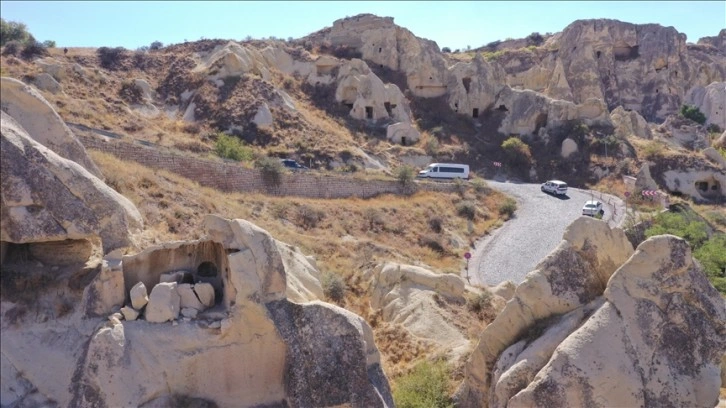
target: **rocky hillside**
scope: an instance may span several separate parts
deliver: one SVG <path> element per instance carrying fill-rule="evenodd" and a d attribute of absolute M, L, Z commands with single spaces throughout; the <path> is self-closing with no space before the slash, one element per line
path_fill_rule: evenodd
<path fill-rule="evenodd" d="M 421 166 L 434 160 L 468 162 L 480 176 L 494 173 L 493 161 L 504 161 L 510 175 L 533 182 L 567 175 L 572 186 L 595 185 L 608 175 L 634 175 L 645 162 L 658 164 L 659 155 L 650 155 L 632 139 L 666 143 L 674 154 L 700 157 L 695 169 L 679 175 L 655 174 L 659 188 L 702 201 L 723 200 L 723 189 L 703 196 L 695 186 L 700 183 L 725 185 L 723 169 L 702 155 L 703 149 L 723 143 L 716 140 L 726 128 L 726 71 L 726 53 L 722 46 L 725 31 L 693 45 L 671 27 L 632 24 L 611 20 L 579 20 L 552 36 L 529 36 L 526 40 L 471 53 L 442 53 L 434 42 L 422 39 L 385 17 L 362 15 L 335 21 L 333 26 L 292 42 L 207 40 L 133 52 L 121 49 L 70 49 L 67 54 L 53 48 L 47 57 L 23 60 L 4 50 L 2 73 L 38 86 L 66 120 L 198 154 L 212 152 L 219 131 L 234 134 L 250 145 L 258 156 L 292 157 L 322 169 L 392 169 L 403 164 Z M 702 124 L 690 123 L 688 132 L 671 126 L 685 103 L 697 107 L 706 119 Z M 531 153 L 507 154 L 501 143 L 511 135 L 522 140 Z"/>
<path fill-rule="evenodd" d="M 404 164 L 418 168 L 433 161 L 468 162 L 476 176 L 505 176 L 534 183 L 555 176 L 575 187 L 606 186 L 618 191 L 660 190 L 723 212 L 726 197 L 726 30 L 691 45 L 675 29 L 607 20 L 575 21 L 561 33 L 527 38 L 463 53 L 445 52 L 387 18 L 361 14 L 295 41 L 209 40 L 146 49 L 34 49 L 32 54 L 5 46 L 1 57 L 0 406 L 395 406 L 408 389 L 422 402 L 424 391 L 438 392 L 437 401 L 463 406 L 715 406 L 724 379 L 725 300 L 707 280 L 686 241 L 665 234 L 645 240 L 584 216 L 568 227 L 562 243 L 519 284 L 504 282 L 499 287 L 475 287 L 459 276 L 464 256 L 477 237 L 487 234 L 514 214 L 516 204 L 477 179 L 469 183 L 448 183 L 413 195 Z M 112 156 L 112 146 L 143 145 L 150 157 L 220 167 L 223 175 L 250 174 L 264 180 L 266 157 L 295 157 L 314 168 L 316 180 L 335 176 L 357 187 L 368 181 L 396 184 L 380 198 L 312 199 L 284 195 L 279 183 L 258 194 L 245 189 L 233 193 L 213 190 L 128 154 L 129 162 Z M 245 143 L 234 162 L 219 148 L 226 134 Z M 435 361 L 446 369 L 424 373 L 425 384 L 416 384 L 418 361 Z M 224 172 L 225 166 L 244 167 L 248 173 Z M 298 185 L 307 178 L 283 174 Z"/>

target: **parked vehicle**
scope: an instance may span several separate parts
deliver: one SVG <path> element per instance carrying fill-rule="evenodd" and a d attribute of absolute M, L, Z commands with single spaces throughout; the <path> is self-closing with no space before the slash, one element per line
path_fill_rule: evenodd
<path fill-rule="evenodd" d="M 541 191 L 557 195 L 567 195 L 567 185 L 565 182 L 558 180 L 549 180 L 541 185 Z"/>
<path fill-rule="evenodd" d="M 469 179 L 470 173 L 469 165 L 463 164 L 441 163 L 432 163 L 425 169 L 419 172 L 418 177 L 423 178 L 453 179 L 456 178 Z"/>
<path fill-rule="evenodd" d="M 291 159 L 282 159 L 281 161 L 284 167 L 293 170 L 304 170 L 308 169 L 306 166 L 302 165 L 296 161 Z"/>
<path fill-rule="evenodd" d="M 588 216 L 593 216 L 600 215 L 604 214 L 603 206 L 602 202 L 595 200 L 590 200 L 585 203 L 582 210 L 582 214 Z"/>

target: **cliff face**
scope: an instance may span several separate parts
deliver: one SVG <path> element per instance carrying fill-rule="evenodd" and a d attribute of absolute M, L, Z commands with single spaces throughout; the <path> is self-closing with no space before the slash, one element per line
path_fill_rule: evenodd
<path fill-rule="evenodd" d="M 581 103 L 590 97 L 604 100 L 611 111 L 618 106 L 637 111 L 650 122 L 661 121 L 669 114 L 676 113 L 684 101 L 688 91 L 697 86 L 704 87 L 715 81 L 723 81 L 726 76 L 726 54 L 718 37 L 704 45 L 686 44 L 686 37 L 673 28 L 652 24 L 639 25 L 612 20 L 597 19 L 576 21 L 546 41 L 540 49 L 506 53 L 496 60 L 507 72 L 507 82 L 510 86 L 521 87 L 544 93 L 551 97 Z"/>

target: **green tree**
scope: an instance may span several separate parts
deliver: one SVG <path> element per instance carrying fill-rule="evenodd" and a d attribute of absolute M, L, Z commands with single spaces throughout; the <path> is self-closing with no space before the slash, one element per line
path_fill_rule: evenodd
<path fill-rule="evenodd" d="M 680 113 L 684 117 L 698 123 L 702 125 L 706 122 L 706 118 L 704 114 L 695 106 L 687 105 L 682 105 Z"/>
<path fill-rule="evenodd" d="M 46 48 L 56 48 L 56 42 L 52 40 L 47 40 L 42 43 L 42 45 Z"/>
<path fill-rule="evenodd" d="M 1 18 L 0 19 L 0 46 L 4 46 L 8 41 L 17 41 L 22 44 L 26 44 L 32 42 L 37 42 L 30 32 L 27 30 L 27 26 L 23 23 L 12 21 L 7 21 Z"/>
<path fill-rule="evenodd" d="M 653 227 L 646 230 L 645 234 L 648 238 L 656 235 L 671 234 L 685 239 L 694 250 L 700 247 L 707 241 L 708 237 L 706 230 L 706 226 L 704 222 L 696 221 L 689 221 L 682 215 L 678 213 L 666 212 L 660 214 L 655 218 Z"/>
<path fill-rule="evenodd" d="M 219 156 L 223 158 L 239 161 L 250 161 L 253 156 L 252 150 L 243 143 L 239 138 L 222 133 L 218 133 L 215 145 L 215 153 Z"/>
<path fill-rule="evenodd" d="M 726 295 L 726 234 L 717 234 L 693 252 L 693 256 L 701 263 L 709 280 L 722 294 Z"/>
<path fill-rule="evenodd" d="M 520 163 L 531 164 L 531 154 L 529 146 L 517 137 L 510 137 L 503 142 L 501 146 L 502 148 L 513 163 L 519 164 Z"/>

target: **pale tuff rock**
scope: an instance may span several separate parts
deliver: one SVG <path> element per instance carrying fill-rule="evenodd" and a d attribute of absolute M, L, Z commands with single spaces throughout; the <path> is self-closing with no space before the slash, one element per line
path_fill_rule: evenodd
<path fill-rule="evenodd" d="M 496 108 L 507 111 L 506 115 L 499 128 L 499 132 L 509 135 L 514 134 L 522 136 L 537 134 L 540 129 L 556 128 L 570 121 L 579 120 L 589 126 L 607 126 L 611 125 L 609 113 L 602 100 L 589 99 L 578 105 L 567 101 L 551 99 L 541 94 L 528 90 L 515 90 L 505 86 L 500 93 L 495 103 Z"/>
<path fill-rule="evenodd" d="M 570 138 L 566 138 L 562 143 L 561 148 L 561 152 L 560 154 L 562 158 L 567 158 L 573 154 L 578 152 L 578 148 L 577 144 L 574 140 Z"/>
<path fill-rule="evenodd" d="M 27 133 L 32 139 L 51 150 L 61 157 L 77 163 L 98 178 L 102 178 L 102 174 L 87 154 L 83 146 L 51 106 L 37 90 L 13 78 L 3 77 L 0 81 L 0 86 L 2 90 L 2 110 L 12 117 Z"/>
<path fill-rule="evenodd" d="M 101 237 L 105 254 L 114 249 L 130 245 L 130 234 L 143 225 L 139 212 L 129 200 L 112 189 L 77 163 L 61 157 L 31 138 L 23 128 L 3 110 L 2 115 L 1 167 L 2 177 L 2 227 L 0 237 L 2 241 L 16 243 L 55 241 Z"/>
<path fill-rule="evenodd" d="M 709 148 L 704 149 L 702 153 L 709 160 L 715 164 L 722 169 L 726 169 L 726 160 L 716 149 L 712 147 L 707 147 Z"/>
<path fill-rule="evenodd" d="M 395 84 L 384 84 L 380 78 L 373 73 L 364 61 L 358 59 L 354 59 L 345 63 L 340 67 L 337 78 L 337 86 L 335 96 L 336 101 L 348 105 L 352 105 L 350 116 L 360 120 L 375 120 L 391 118 L 396 121 L 409 123 L 411 119 L 411 113 L 404 95 Z"/>
<path fill-rule="evenodd" d="M 53 94 L 57 94 L 62 92 L 62 87 L 50 74 L 46 73 L 42 73 L 33 80 L 33 83 L 38 89 L 49 92 Z"/>
<path fill-rule="evenodd" d="M 33 61 L 41 69 L 43 73 L 46 73 L 52 76 L 56 81 L 61 82 L 67 78 L 67 71 L 65 65 L 56 60 L 52 58 L 44 58 Z"/>
<path fill-rule="evenodd" d="M 146 80 L 137 78 L 132 81 L 133 86 L 140 92 L 142 100 L 146 102 L 151 102 L 154 98 L 155 92 L 150 85 Z"/>
<path fill-rule="evenodd" d="M 120 310 L 125 320 L 129 321 L 133 321 L 137 319 L 138 318 L 140 313 L 135 309 L 131 307 L 125 306 L 120 309 Z"/>
<path fill-rule="evenodd" d="M 102 402 L 108 406 L 153 406 L 167 396 L 184 395 L 192 399 L 211 401 L 220 407 L 293 405 L 298 406 L 328 406 L 341 405 L 383 407 L 393 405 L 388 383 L 380 367 L 380 357 L 374 343 L 372 330 L 362 318 L 340 308 L 320 302 L 309 302 L 306 298 L 322 292 L 308 260 L 295 248 L 276 241 L 265 231 L 243 220 L 227 220 L 214 216 L 206 216 L 205 223 L 208 240 L 171 243 L 150 249 L 139 255 L 124 257 L 124 273 L 128 279 L 157 281 L 165 266 L 168 271 L 190 270 L 194 279 L 209 278 L 216 269 L 221 277 L 219 290 L 225 296 L 216 303 L 224 312 L 199 312 L 190 308 L 182 309 L 184 318 L 172 324 L 149 324 L 143 321 L 133 321 L 101 329 L 91 341 L 86 354 L 78 369 L 78 386 L 73 389 L 73 406 L 95 405 Z M 176 282 L 156 284 L 147 307 L 147 320 L 152 321 L 148 314 L 154 307 L 157 292 L 161 287 L 168 299 L 174 298 Z M 194 289 L 207 288 L 196 293 L 203 304 L 218 287 L 196 283 Z M 294 303 L 287 297 L 289 292 L 303 303 Z M 220 320 L 207 322 L 213 316 L 226 316 Z M 212 262 L 218 265 L 195 268 L 194 264 L 207 265 Z"/>
<path fill-rule="evenodd" d="M 725 53 L 726 53 L 726 29 L 722 29 L 717 36 L 707 37 L 703 37 L 699 39 L 697 43 L 700 45 L 705 45 L 713 47 Z"/>
<path fill-rule="evenodd" d="M 486 406 L 491 385 L 488 381 L 495 363 L 502 352 L 538 321 L 569 312 L 585 305 L 601 295 L 610 276 L 633 252 L 632 246 L 621 229 L 611 230 L 605 222 L 587 217 L 581 217 L 568 227 L 559 246 L 536 267 L 517 288 L 514 296 L 497 317 L 482 333 L 477 346 L 467 363 L 465 380 L 457 393 L 457 397 L 462 405 L 467 407 Z"/>
<path fill-rule="evenodd" d="M 724 131 L 721 135 L 715 142 L 714 140 L 713 147 L 716 148 L 726 148 L 726 130 L 724 130 Z"/>
<path fill-rule="evenodd" d="M 84 316 L 103 316 L 108 314 L 122 306 L 125 298 L 123 274 L 120 263 L 117 259 L 112 259 L 108 257 L 102 261 L 101 270 L 84 290 L 82 299 L 82 303 L 84 311 Z"/>
<path fill-rule="evenodd" d="M 642 116 L 635 111 L 627 111 L 621 106 L 619 106 L 610 113 L 611 120 L 615 128 L 615 136 L 622 139 L 632 136 L 644 139 L 652 139 L 652 133 L 647 122 Z"/>
<path fill-rule="evenodd" d="M 215 304 L 214 289 L 211 284 L 207 283 L 189 284 L 185 283 L 177 285 L 177 291 L 180 297 L 180 305 L 181 309 L 188 308 L 194 309 L 198 311 L 202 311 L 214 305 Z"/>
<path fill-rule="evenodd" d="M 491 288 L 491 292 L 496 295 L 502 297 L 506 301 L 510 300 L 515 294 L 516 286 L 513 282 L 509 281 L 504 281 L 498 285 L 493 288 Z"/>
<path fill-rule="evenodd" d="M 662 173 L 662 178 L 666 189 L 671 192 L 675 192 L 689 196 L 698 202 L 714 200 L 719 200 L 726 197 L 726 170 L 722 167 L 716 168 L 709 165 L 681 170 L 667 170 Z"/>
<path fill-rule="evenodd" d="M 147 291 L 146 287 L 143 282 L 139 282 L 134 285 L 130 291 L 130 297 L 133 308 L 137 310 L 140 310 L 146 306 L 148 302 L 148 298 Z"/>
<path fill-rule="evenodd" d="M 568 278 L 554 273 L 547 279 L 539 278 L 548 269 L 541 266 L 530 274 L 496 320 L 486 328 L 469 363 L 464 383 L 457 395 L 463 407 L 548 406 L 586 406 L 590 407 L 675 405 L 680 406 L 715 406 L 718 402 L 721 360 L 726 347 L 726 302 L 710 284 L 700 268 L 694 261 L 686 241 L 672 236 L 653 237 L 641 244 L 635 252 L 620 237 L 623 231 L 597 227 L 600 222 L 583 217 L 572 224 L 565 234 L 562 244 L 542 263 L 567 267 Z M 596 282 L 588 296 L 581 292 L 573 307 L 559 307 L 554 299 L 566 300 L 569 295 L 564 286 L 585 288 Z M 577 247 L 585 267 L 572 274 L 573 265 L 565 248 L 567 244 Z M 546 305 L 524 301 L 546 298 Z M 539 297 L 530 297 L 528 292 L 544 294 Z"/>
<path fill-rule="evenodd" d="M 658 186 L 657 184 L 651 175 L 650 168 L 650 163 L 645 162 L 637 173 L 635 183 L 635 191 L 652 190 L 658 190 Z"/>
<path fill-rule="evenodd" d="M 398 144 L 408 145 L 416 143 L 420 138 L 420 132 L 412 127 L 410 123 L 399 122 L 388 126 L 387 129 L 387 139 L 393 143 Z"/>
<path fill-rule="evenodd" d="M 439 296 L 464 302 L 465 282 L 461 277 L 449 274 L 437 274 L 420 267 L 390 263 L 377 266 L 372 275 L 372 291 L 370 305 L 373 310 L 380 310 L 384 321 L 400 324 L 415 337 L 428 340 L 439 347 L 441 352 L 448 353 L 453 360 L 468 351 L 469 342 L 464 334 L 452 323 L 453 318 L 448 311 L 438 305 L 434 297 Z"/>
<path fill-rule="evenodd" d="M 655 128 L 657 133 L 663 141 L 680 148 L 697 151 L 708 147 L 710 142 L 708 133 L 705 127 L 694 122 L 679 115 L 669 115 L 664 123 Z"/>
<path fill-rule="evenodd" d="M 477 114 L 493 107 L 498 93 L 503 89 L 505 73 L 498 65 L 491 65 L 478 54 L 470 63 L 459 62 L 448 68 L 446 86 L 448 103 L 452 111 L 465 115 L 473 116 L 476 109 Z"/>
<path fill-rule="evenodd" d="M 229 42 L 228 44 L 216 48 L 208 55 L 202 57 L 202 61 L 192 72 L 205 72 L 213 79 L 221 79 L 238 76 L 247 73 L 259 76 L 265 79 L 270 79 L 270 73 L 263 56 L 258 50 L 244 46 L 234 42 Z"/>
<path fill-rule="evenodd" d="M 146 307 L 144 314 L 145 319 L 149 322 L 158 323 L 175 320 L 178 318 L 180 311 L 180 303 L 181 299 L 177 291 L 177 284 L 175 283 L 160 283 L 154 286 L 149 297 L 149 301 Z"/>
<path fill-rule="evenodd" d="M 604 294 L 605 303 L 559 346 L 548 363 L 530 384 L 508 402 L 512 405 L 541 405 L 606 407 L 615 406 L 654 406 L 668 404 L 675 406 L 714 406 L 718 403 L 721 359 L 726 348 L 726 302 L 709 283 L 701 270 L 693 262 L 688 244 L 684 240 L 671 236 L 658 236 L 648 240 L 639 246 L 635 253 L 612 277 Z"/>
<path fill-rule="evenodd" d="M 696 87 L 690 90 L 686 96 L 686 103 L 695 106 L 705 115 L 706 119 L 705 125 L 715 124 L 721 129 L 726 129 L 726 82 L 714 82 L 704 87 L 702 86 Z"/>
<path fill-rule="evenodd" d="M 270 129 L 274 123 L 272 114 L 267 103 L 263 103 L 258 109 L 253 119 L 253 123 L 260 129 Z"/>

